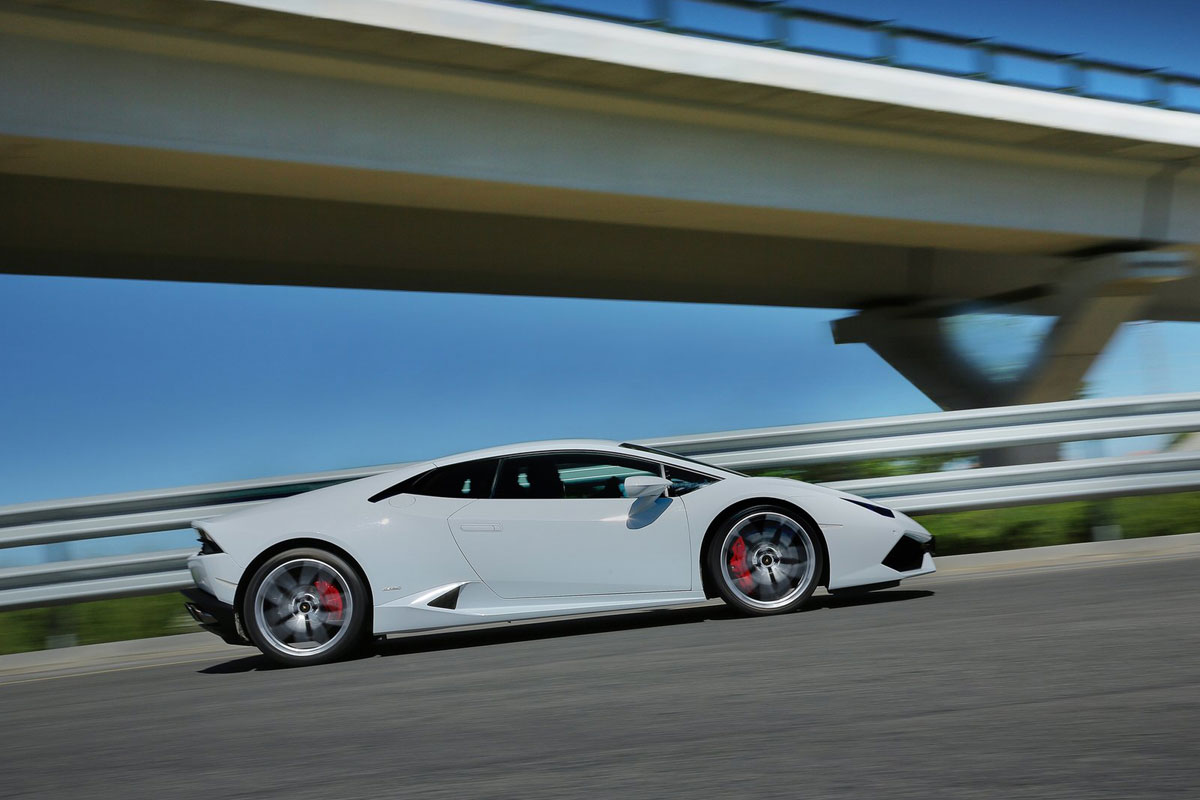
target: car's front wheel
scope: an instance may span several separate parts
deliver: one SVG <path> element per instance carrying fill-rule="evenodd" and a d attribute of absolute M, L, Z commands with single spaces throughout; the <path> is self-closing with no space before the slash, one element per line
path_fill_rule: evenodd
<path fill-rule="evenodd" d="M 361 646 L 369 607 L 366 589 L 356 570 L 334 553 L 314 548 L 297 548 L 274 555 L 258 568 L 247 585 L 242 604 L 242 620 L 253 643 L 272 660 L 290 666 L 323 663 L 345 657 Z"/>
<path fill-rule="evenodd" d="M 754 615 L 778 614 L 796 609 L 812 595 L 820 578 L 824 554 L 821 539 L 795 512 L 782 506 L 760 505 L 739 511 L 723 522 L 711 541 L 707 555 L 707 567 L 710 578 L 725 602 L 744 613 Z"/>

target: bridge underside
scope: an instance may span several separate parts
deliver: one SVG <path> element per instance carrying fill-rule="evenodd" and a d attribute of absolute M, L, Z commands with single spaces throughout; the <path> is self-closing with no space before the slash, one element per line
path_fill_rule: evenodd
<path fill-rule="evenodd" d="M 837 330 L 839 340 L 866 342 L 944 407 L 1066 398 L 1121 320 L 1200 318 L 1200 276 L 1151 258 L 1113 265 L 1111 253 L 1200 253 L 1200 122 L 1183 114 L 1038 93 L 1033 103 L 1022 90 L 776 52 L 455 0 L 301 4 L 264 0 L 258 6 L 178 0 L 136 2 L 10 0 L 0 3 L 0 272 L 14 273 L 841 308 L 861 312 Z M 948 350 L 937 319 L 966 310 L 1003 310 L 1018 309 L 1060 318 L 1054 333 L 1016 389 L 982 382 Z M 855 91 L 867 84 L 915 98 L 961 98 L 962 113 L 821 92 L 833 84 Z M 701 73 L 713 63 L 741 72 L 727 80 Z M 561 40 L 591 57 L 538 50 Z M 996 97 L 981 113 L 979 93 Z"/>
<path fill-rule="evenodd" d="M 0 271 L 12 273 L 245 283 L 864 309 L 919 307 L 928 303 L 970 304 L 976 309 L 1019 302 L 1021 310 L 1055 315 L 1076 301 L 1057 286 L 1077 272 L 1080 258 L 863 242 L 735 231 L 746 210 L 688 204 L 683 208 L 642 199 L 639 210 L 648 220 L 676 214 L 700 228 L 268 196 L 74 180 L 0 174 Z M 1170 291 L 1150 294 L 1140 308 L 1149 319 L 1191 319 L 1200 305 L 1200 280 L 1193 277 L 1173 283 Z M 603 219 L 603 206 L 624 215 L 638 199 L 592 196 L 582 202 Z M 952 231 L 951 242 L 988 234 L 1018 247 L 1020 231 L 1007 240 L 996 231 Z M 923 242 L 945 240 L 933 226 L 920 234 L 908 226 L 908 236 Z M 795 213 L 792 228 L 818 227 L 820 222 Z M 755 226 L 766 227 L 770 214 L 759 214 Z"/>

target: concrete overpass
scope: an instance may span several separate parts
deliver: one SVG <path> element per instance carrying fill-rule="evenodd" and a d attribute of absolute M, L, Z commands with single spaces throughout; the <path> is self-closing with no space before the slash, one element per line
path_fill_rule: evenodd
<path fill-rule="evenodd" d="M 251 0 L 4 0 L 0 5 L 0 265 L 5 272 L 831 307 L 863 310 L 835 331 L 840 340 L 866 341 L 945 408 L 1068 398 L 1116 325 L 1129 318 L 1195 320 L 1200 312 L 1200 281 L 1185 265 L 1200 247 L 1200 116 L 655 31 L 467 0 Z M 964 308 L 1016 301 L 1035 312 L 1059 315 L 1059 325 L 1023 379 L 1003 385 L 988 381 L 946 343 L 937 320 Z"/>

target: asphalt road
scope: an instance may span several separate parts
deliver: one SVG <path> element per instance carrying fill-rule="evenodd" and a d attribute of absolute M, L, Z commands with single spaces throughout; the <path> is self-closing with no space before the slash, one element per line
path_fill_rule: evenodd
<path fill-rule="evenodd" d="M 389 641 L 374 658 L 301 670 L 271 669 L 243 648 L 202 661 L 52 677 L 8 676 L 0 687 L 0 797 L 269 798 L 463 797 L 1094 798 L 1200 798 L 1200 558 L 1183 559 L 921 580 L 856 603 L 826 598 L 814 609 L 780 618 L 733 619 L 719 606 L 453 633 Z"/>

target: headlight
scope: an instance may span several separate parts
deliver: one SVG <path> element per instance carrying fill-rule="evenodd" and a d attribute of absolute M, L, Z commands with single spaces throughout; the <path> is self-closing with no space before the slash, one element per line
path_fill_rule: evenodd
<path fill-rule="evenodd" d="M 850 502 L 874 512 L 882 516 L 890 518 L 895 518 L 895 513 L 890 509 L 869 503 L 865 501 L 847 498 L 843 498 Z"/>

